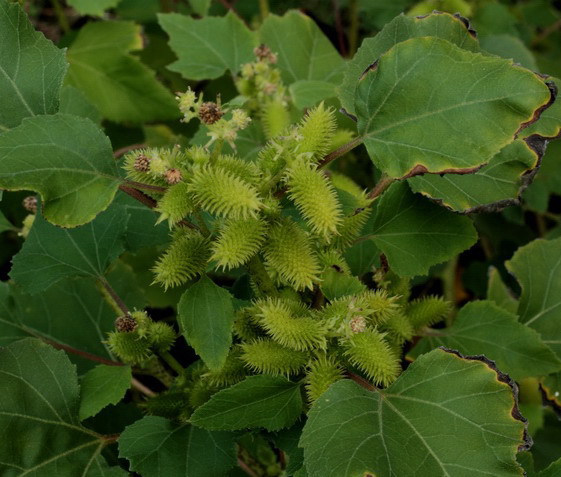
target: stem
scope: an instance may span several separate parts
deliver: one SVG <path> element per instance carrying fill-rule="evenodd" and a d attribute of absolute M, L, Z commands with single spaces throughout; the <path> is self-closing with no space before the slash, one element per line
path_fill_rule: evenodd
<path fill-rule="evenodd" d="M 99 282 L 103 287 L 109 296 L 114 302 L 117 308 L 125 315 L 129 315 L 130 311 L 124 302 L 120 297 L 110 285 L 104 277 L 100 277 Z"/>
<path fill-rule="evenodd" d="M 131 151 L 134 150 L 139 149 L 146 148 L 146 144 L 140 143 L 136 144 L 134 144 L 120 148 L 114 151 L 113 155 L 115 159 L 119 158 L 126 153 Z"/>
<path fill-rule="evenodd" d="M 161 358 L 179 375 L 183 375 L 184 369 L 182 365 L 167 351 L 159 351 L 158 353 Z"/>
<path fill-rule="evenodd" d="M 544 237 L 546 235 L 547 231 L 547 225 L 542 214 L 538 213 L 535 214 L 538 231 L 540 237 Z"/>
<path fill-rule="evenodd" d="M 365 389 L 369 390 L 370 391 L 374 391 L 378 389 L 368 381 L 360 376 L 356 374 L 349 371 L 348 370 L 345 374 L 359 385 Z"/>
<path fill-rule="evenodd" d="M 64 33 L 68 33 L 70 30 L 70 26 L 68 20 L 62 7 L 59 0 L 52 0 L 52 6 L 53 6 L 58 23 L 61 29 Z"/>
<path fill-rule="evenodd" d="M 537 36 L 532 40 L 531 45 L 532 46 L 536 46 L 557 30 L 561 28 L 561 18 L 551 25 L 547 27 Z"/>
<path fill-rule="evenodd" d="M 358 45 L 359 22 L 358 7 L 358 0 L 350 0 L 349 5 L 350 24 L 349 39 L 349 57 L 353 57 L 357 49 Z"/>
<path fill-rule="evenodd" d="M 153 397 L 157 394 L 142 383 L 137 379 L 133 377 L 131 382 L 132 386 L 132 387 L 136 389 L 148 397 Z"/>
<path fill-rule="evenodd" d="M 359 145 L 363 142 L 363 137 L 358 137 L 347 143 L 323 157 L 323 159 L 319 162 L 318 167 L 321 168 L 325 166 L 334 160 L 344 155 Z"/>
<path fill-rule="evenodd" d="M 258 477 L 258 475 L 242 460 L 239 456 L 237 460 L 238 465 L 248 476 L 253 477 Z"/>
<path fill-rule="evenodd" d="M 122 366 L 125 364 L 118 362 L 114 361 L 74 348 L 68 345 L 56 342 L 41 336 L 30 333 L 43 341 L 57 349 L 60 349 L 72 354 L 76 355 L 88 360 L 111 366 Z"/>
<path fill-rule="evenodd" d="M 266 296 L 278 296 L 278 291 L 275 286 L 273 281 L 266 270 L 260 258 L 256 255 L 249 262 L 247 266 L 252 277 L 258 289 Z"/>
<path fill-rule="evenodd" d="M 196 218 L 199 225 L 199 228 L 205 237 L 210 237 L 211 233 L 200 211 L 199 210 L 194 213 L 195 217 Z"/>
<path fill-rule="evenodd" d="M 224 141 L 223 139 L 217 139 L 215 143 L 211 154 L 210 161 L 212 164 L 217 159 L 223 149 Z"/>
<path fill-rule="evenodd" d="M 367 195 L 368 199 L 374 200 L 375 199 L 384 193 L 387 188 L 395 181 L 395 179 L 382 175 L 382 176 L 371 192 Z"/>
<path fill-rule="evenodd" d="M 338 40 L 339 50 L 342 56 L 347 56 L 347 50 L 345 42 L 345 37 L 341 17 L 340 9 L 338 0 L 332 0 L 333 8 L 334 12 L 335 24 Z"/>
<path fill-rule="evenodd" d="M 265 19 L 269 14 L 269 5 L 268 0 L 259 0 L 259 2 L 260 14 L 263 21 L 265 20 Z"/>
<path fill-rule="evenodd" d="M 151 185 L 125 179 L 124 182 L 125 186 L 128 186 L 132 188 L 153 191 L 162 192 L 166 192 L 167 188 L 166 187 Z"/>

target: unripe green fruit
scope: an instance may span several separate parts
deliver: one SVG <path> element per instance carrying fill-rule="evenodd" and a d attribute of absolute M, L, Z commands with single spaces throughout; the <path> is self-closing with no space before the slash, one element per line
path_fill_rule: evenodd
<path fill-rule="evenodd" d="M 148 338 L 152 344 L 155 349 L 159 351 L 168 351 L 172 345 L 176 338 L 176 334 L 174 329 L 169 325 L 163 322 L 152 322 L 148 329 Z"/>
<path fill-rule="evenodd" d="M 317 159 L 319 159 L 328 152 L 329 147 L 336 128 L 336 122 L 334 112 L 332 108 L 325 108 L 323 102 L 309 111 L 307 115 L 301 123 L 298 130 L 302 138 L 298 152 L 301 153 L 311 153 Z"/>
<path fill-rule="evenodd" d="M 415 330 L 418 330 L 426 326 L 430 326 L 444 319 L 451 312 L 451 304 L 443 299 L 442 297 L 431 296 L 411 301 L 406 307 L 406 314 Z"/>
<path fill-rule="evenodd" d="M 252 342 L 242 344 L 241 347 L 243 351 L 242 359 L 251 370 L 258 373 L 274 375 L 283 375 L 288 376 L 297 373 L 303 369 L 308 360 L 308 353 L 287 348 L 269 339 L 259 339 Z"/>
<path fill-rule="evenodd" d="M 184 411 L 190 407 L 189 402 L 189 397 L 185 392 L 177 391 L 169 391 L 160 394 L 146 401 L 145 407 L 148 414 L 160 416 L 169 419 L 177 419 Z"/>
<path fill-rule="evenodd" d="M 327 356 L 321 356 L 311 362 L 308 371 L 306 378 L 306 391 L 310 402 L 313 403 L 328 389 L 330 385 L 343 378 L 343 370 L 340 364 L 333 357 Z"/>
<path fill-rule="evenodd" d="M 143 337 L 139 336 L 137 332 L 110 332 L 107 341 L 111 351 L 124 362 L 131 364 L 140 364 L 150 357 L 151 352 L 150 347 L 150 341 Z"/>
<path fill-rule="evenodd" d="M 184 182 L 180 182 L 168 188 L 168 189 L 160 200 L 156 209 L 161 215 L 157 222 L 158 224 L 166 219 L 171 227 L 181 221 L 183 218 L 192 213 L 195 209 L 195 205 L 189 191 L 189 186 Z"/>

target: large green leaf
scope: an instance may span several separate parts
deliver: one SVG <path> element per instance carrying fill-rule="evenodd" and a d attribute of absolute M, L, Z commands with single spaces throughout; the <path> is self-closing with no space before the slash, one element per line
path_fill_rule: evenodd
<path fill-rule="evenodd" d="M 117 122 L 141 122 L 172 119 L 180 116 L 177 104 L 170 92 L 155 79 L 154 72 L 129 53 L 142 48 L 142 40 L 140 27 L 131 22 L 91 22 L 81 29 L 76 39 L 69 49 L 67 56 L 70 66 L 66 82 L 83 91 L 91 103 L 99 109 L 104 117 Z"/>
<path fill-rule="evenodd" d="M 518 313 L 522 322 L 540 333 L 544 341 L 561 357 L 561 328 L 559 324 L 561 317 L 561 239 L 548 241 L 540 239 L 532 242 L 517 250 L 512 259 L 506 263 L 507 269 L 516 276 L 522 288 Z"/>
<path fill-rule="evenodd" d="M 109 264 L 124 251 L 123 237 L 127 227 L 128 215 L 122 207 L 114 205 L 88 224 L 74 229 L 64 229 L 53 225 L 44 220 L 38 212 L 30 233 L 21 250 L 13 259 L 13 267 L 10 273 L 11 278 L 28 293 L 35 293 L 44 290 L 65 277 L 82 276 L 102 277 Z"/>
<path fill-rule="evenodd" d="M 335 48 L 313 20 L 299 11 L 288 11 L 282 18 L 276 15 L 269 15 L 262 24 L 259 32 L 261 41 L 265 44 L 274 52 L 278 54 L 278 66 L 281 71 L 283 80 L 289 85 L 297 81 L 306 80 L 321 81 L 338 85 L 342 81 L 343 65 L 343 60 Z M 325 90 L 324 93 L 329 96 L 333 95 L 333 91 Z M 315 100 L 324 98 L 316 96 Z"/>
<path fill-rule="evenodd" d="M 475 52 L 479 51 L 479 46 L 474 33 L 460 17 L 440 12 L 436 12 L 432 14 L 420 17 L 400 15 L 385 25 L 377 35 L 371 38 L 366 38 L 352 59 L 345 66 L 344 81 L 340 88 L 340 99 L 343 106 L 350 114 L 355 112 L 355 93 L 360 78 L 364 71 L 387 51 L 396 44 L 411 38 L 430 36 L 438 37 L 453 43 L 462 48 Z"/>
<path fill-rule="evenodd" d="M 544 399 L 548 401 L 557 408 L 561 410 L 561 372 L 560 372 L 544 377 L 540 384 L 542 389 L 544 393 Z"/>
<path fill-rule="evenodd" d="M 4 215 L 0 210 L 0 234 L 7 231 L 13 231 L 17 230 L 15 226 L 11 224 L 11 223 Z"/>
<path fill-rule="evenodd" d="M 531 136 L 536 135 L 547 138 L 558 138 L 561 134 L 561 99 L 558 95 L 554 103 L 541 114 L 539 120 L 532 124 L 521 132 L 521 137 L 528 138 Z M 557 78 L 548 80 L 553 82 L 558 91 L 561 90 L 561 80 Z"/>
<path fill-rule="evenodd" d="M 443 205 L 451 209 L 465 213 L 480 211 L 493 211 L 500 208 L 517 203 L 521 193 L 531 181 L 534 176 L 533 172 L 539 164 L 539 155 L 523 140 L 517 139 L 494 156 L 488 164 L 473 174 L 459 175 L 455 174 L 433 175 L 426 175 L 414 177 L 408 181 L 413 190 L 436 200 Z"/>
<path fill-rule="evenodd" d="M 159 23 L 170 37 L 170 46 L 179 59 L 167 67 L 171 70 L 177 72 L 186 78 L 197 80 L 218 78 L 228 70 L 233 73 L 237 73 L 241 65 L 254 60 L 253 49 L 257 43 L 256 35 L 246 27 L 240 18 L 230 11 L 225 17 L 206 17 L 198 20 L 175 13 L 158 15 Z"/>
<path fill-rule="evenodd" d="M 81 421 L 95 415 L 107 406 L 111 404 L 117 404 L 124 396 L 127 390 L 130 388 L 132 375 L 130 366 L 115 366 L 99 365 L 85 374 L 80 383 L 81 391 L 80 396 L 79 419 Z"/>
<path fill-rule="evenodd" d="M 79 354 L 71 354 L 72 361 L 78 365 L 78 371 L 82 373 L 92 368 L 96 360 L 116 360 L 105 343 L 109 331 L 114 330 L 115 311 L 102 298 L 94 278 L 68 279 L 59 282 L 40 294 L 28 295 L 15 288 L 10 292 L 9 287 L 3 284 L 0 288 L 0 344 L 7 344 L 22 337 L 31 336 L 38 337 L 59 346 L 75 349 Z M 113 287 L 131 309 L 144 307 L 144 297 L 140 295 L 133 276 L 125 272 L 120 266 L 109 273 L 107 278 Z"/>
<path fill-rule="evenodd" d="M 131 470 L 141 473 L 143 477 L 168 477 L 178 475 L 193 477 L 223 477 L 236 461 L 236 453 L 233 435 L 225 432 L 213 432 L 187 425 L 177 425 L 161 417 L 147 416 L 126 428 L 119 438 L 119 456 L 128 459 L 131 464 Z"/>
<path fill-rule="evenodd" d="M 43 114 L 52 114 L 57 111 L 59 103 L 59 93 L 67 67 L 64 52 L 45 38 L 43 34 L 35 31 L 25 13 L 17 3 L 4 0 L 0 0 L 0 98 L 0 132 L 19 126 L 23 118 Z"/>
<path fill-rule="evenodd" d="M 63 114 L 50 115 L 25 119 L 22 124 L 0 136 L 0 187 L 10 190 L 34 190 L 42 195 L 45 219 L 60 226 L 73 227 L 91 221 L 97 214 L 107 208 L 115 195 L 120 181 L 109 140 L 91 120 Z"/>
<path fill-rule="evenodd" d="M 102 116 L 98 109 L 89 101 L 81 90 L 69 85 L 65 85 L 61 91 L 59 112 L 72 115 L 91 119 L 91 120 L 97 124 L 101 124 Z"/>
<path fill-rule="evenodd" d="M 519 304 L 517 299 L 513 295 L 511 291 L 502 280 L 500 273 L 496 268 L 490 266 L 489 273 L 489 277 L 487 291 L 487 299 L 494 302 L 500 307 L 509 312 L 516 314 Z"/>
<path fill-rule="evenodd" d="M 3 438 L 0 442 L 0 474 L 7 476 L 69 476 L 98 477 L 104 475 L 127 475 L 117 470 L 109 468 L 100 453 L 109 442 L 102 436 L 81 426 L 78 419 L 79 399 L 79 388 L 75 368 L 64 353 L 33 339 L 26 339 L 0 349 L 0 388 L 2 396 L 0 403 L 0 427 L 3 431 Z"/>
<path fill-rule="evenodd" d="M 72 7 L 81 15 L 89 15 L 102 16 L 106 10 L 116 7 L 121 0 L 68 0 L 68 5 Z"/>
<path fill-rule="evenodd" d="M 517 132 L 524 124 L 535 119 L 539 111 L 550 102 L 552 94 L 542 78 L 510 61 L 467 51 L 445 40 L 434 37 L 423 37 L 402 41 L 387 52 L 365 73 L 358 86 L 355 102 L 359 134 L 363 136 L 366 147 L 376 166 L 392 177 L 405 177 L 427 172 L 471 172 L 485 164 L 506 145 L 513 141 Z"/>
<path fill-rule="evenodd" d="M 428 200 L 412 193 L 406 183 L 395 183 L 382 196 L 376 206 L 372 234 L 372 238 L 380 250 L 386 255 L 391 269 L 400 276 L 410 276 L 426 274 L 431 266 L 447 260 L 472 246 L 478 240 L 474 226 L 469 218 L 452 213 Z"/>
<path fill-rule="evenodd" d="M 178 321 L 182 331 L 189 345 L 193 347 L 198 354 L 210 369 L 220 369 L 224 364 L 232 342 L 232 333 L 234 317 L 233 298 L 229 292 L 213 283 L 208 277 L 204 276 L 191 286 L 182 296 L 178 305 Z"/>
<path fill-rule="evenodd" d="M 536 331 L 520 323 L 516 315 L 506 311 L 489 301 L 470 302 L 461 309 L 452 326 L 445 329 L 434 330 L 421 340 L 412 352 L 413 357 L 440 346 L 456 349 L 462 353 L 472 355 L 482 354 L 496 362 L 499 368 L 517 380 L 531 376 L 542 376 L 561 370 L 561 362 L 548 346 L 544 344 Z"/>
<path fill-rule="evenodd" d="M 198 408 L 191 417 L 191 421 L 194 425 L 211 430 L 240 430 L 260 427 L 273 431 L 291 426 L 296 421 L 303 411 L 303 406 L 300 385 L 289 381 L 284 378 L 264 375 L 248 377 L 242 382 L 216 393 L 204 404 Z"/>
<path fill-rule="evenodd" d="M 523 472 L 515 459 L 517 450 L 529 447 L 525 437 L 525 425 L 519 415 L 512 388 L 514 384 L 482 357 L 468 358 L 443 350 L 435 350 L 420 357 L 386 390 L 369 391 L 348 380 L 342 380 L 334 384 L 316 402 L 309 413 L 300 443 L 304 448 L 306 467 L 310 477 L 352 477 L 370 474 L 380 477 L 418 477 L 437 476 L 464 477 L 477 475 L 508 476 L 522 476 Z"/>

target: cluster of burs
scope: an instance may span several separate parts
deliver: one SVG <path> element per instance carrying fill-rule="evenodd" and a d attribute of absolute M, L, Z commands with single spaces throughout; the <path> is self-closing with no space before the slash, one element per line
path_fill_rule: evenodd
<path fill-rule="evenodd" d="M 394 277 L 379 278 L 377 288 L 327 300 L 319 291 L 326 274 L 335 269 L 338 276 L 352 277 L 343 253 L 360 237 L 371 212 L 371 201 L 357 184 L 340 173 L 322 170 L 324 155 L 352 139 L 351 131 L 338 130 L 334 111 L 322 104 L 308 111 L 300 120 L 275 67 L 276 57 L 265 47 L 256 48 L 256 61 L 243 66 L 236 83 L 241 95 L 224 107 L 220 103 L 204 102 L 190 90 L 177 96 L 185 122 L 197 117 L 208 133 L 208 145 L 185 148 L 149 149 L 129 153 L 123 162 L 129 179 L 164 188 L 165 192 L 151 192 L 162 221 L 167 221 L 172 229 L 170 243 L 153 268 L 156 282 L 167 288 L 179 286 L 206 272 L 239 274 L 240 267 L 249 273 L 254 299 L 249 305 L 237 309 L 234 327 L 235 340 L 222 371 L 208 370 L 201 361 L 187 368 L 171 385 L 170 390 L 147 402 L 148 410 L 167 417 L 187 418 L 194 408 L 205 402 L 214 392 L 234 384 L 252 374 L 282 375 L 304 383 L 310 403 L 315 400 L 334 382 L 351 371 L 382 387 L 391 384 L 401 372 L 402 347 L 420 329 L 448 314 L 448 303 L 434 297 L 408 302 L 409 284 Z M 166 352 L 173 343 L 173 329 L 168 325 L 152 322 L 142 311 L 120 320 L 117 331 L 110 334 L 109 345 L 123 361 L 143 365 L 159 352 Z M 253 161 L 222 153 L 224 145 L 234 146 L 239 133 L 247 127 L 261 127 L 268 141 Z"/>

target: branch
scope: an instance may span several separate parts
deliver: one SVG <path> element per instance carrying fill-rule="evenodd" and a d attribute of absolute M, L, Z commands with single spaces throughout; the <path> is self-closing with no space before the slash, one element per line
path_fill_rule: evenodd
<path fill-rule="evenodd" d="M 166 192 L 167 188 L 166 187 L 151 185 L 129 180 L 125 180 L 124 182 L 125 186 L 129 186 L 132 188 L 144 190 L 154 191 L 159 192 Z"/>
<path fill-rule="evenodd" d="M 383 175 L 373 189 L 368 195 L 368 199 L 375 199 L 384 193 L 383 192 L 395 181 L 395 179 Z"/>
<path fill-rule="evenodd" d="M 365 389 L 369 390 L 370 391 L 374 391 L 378 389 L 368 381 L 360 376 L 356 374 L 349 371 L 347 371 L 346 374 L 349 378 Z"/>
<path fill-rule="evenodd" d="M 113 155 L 115 159 L 119 158 L 123 155 L 133 150 L 139 149 L 146 148 L 146 144 L 140 143 L 139 143 L 120 148 L 115 151 L 114 151 Z"/>
<path fill-rule="evenodd" d="M 46 343 L 52 346 L 57 349 L 60 349 L 72 354 L 79 356 L 88 360 L 98 362 L 102 364 L 113 366 L 123 366 L 123 363 L 111 360 L 77 349 L 65 344 L 60 343 L 38 335 L 34 335 Z"/>
<path fill-rule="evenodd" d="M 339 6 L 339 0 L 332 0 L 335 20 L 335 25 L 337 33 L 339 50 L 342 56 L 346 57 L 348 53 L 347 51 L 343 26 L 341 18 L 341 14 Z"/>
<path fill-rule="evenodd" d="M 110 285 L 104 277 L 99 277 L 99 281 L 114 302 L 124 315 L 129 315 L 130 311 L 124 302 L 121 298 Z"/>
<path fill-rule="evenodd" d="M 334 160 L 344 155 L 359 145 L 363 142 L 363 137 L 358 137 L 347 143 L 342 146 L 323 157 L 323 158 L 318 164 L 318 168 L 322 168 Z"/>
<path fill-rule="evenodd" d="M 148 397 L 153 397 L 157 395 L 157 394 L 142 383 L 137 379 L 133 377 L 131 383 L 133 388 L 137 389 L 139 391 Z"/>

